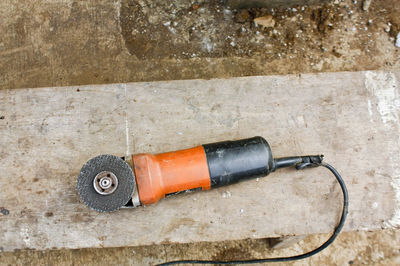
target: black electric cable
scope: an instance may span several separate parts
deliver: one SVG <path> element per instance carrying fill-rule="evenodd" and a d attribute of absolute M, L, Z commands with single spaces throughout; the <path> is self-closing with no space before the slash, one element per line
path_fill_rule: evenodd
<path fill-rule="evenodd" d="M 348 211 L 348 192 L 344 181 L 336 169 L 330 165 L 325 163 L 316 164 L 308 163 L 309 164 L 304 164 L 297 169 L 302 169 L 307 166 L 323 166 L 330 170 L 334 175 L 339 183 L 343 193 L 343 205 L 342 214 L 339 222 L 332 234 L 327 241 L 317 248 L 313 250 L 303 254 L 288 257 L 266 258 L 261 259 L 239 260 L 227 261 L 205 260 L 182 260 L 166 262 L 158 265 L 159 266 L 171 265 L 182 264 L 221 264 L 225 265 L 234 264 L 251 264 L 258 263 L 277 262 L 281 262 L 298 260 L 307 258 L 312 256 L 318 253 L 326 248 L 334 241 L 341 231 L 345 223 L 346 218 Z"/>

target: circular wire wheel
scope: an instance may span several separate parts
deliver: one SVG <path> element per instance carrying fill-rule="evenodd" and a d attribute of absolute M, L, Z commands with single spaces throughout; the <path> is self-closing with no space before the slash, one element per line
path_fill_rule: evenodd
<path fill-rule="evenodd" d="M 135 185 L 135 181 L 134 174 L 130 166 L 122 158 L 112 155 L 100 155 L 89 160 L 82 168 L 78 177 L 77 186 L 79 195 L 84 203 L 91 208 L 100 212 L 109 212 L 117 210 L 126 204 L 131 199 Z"/>

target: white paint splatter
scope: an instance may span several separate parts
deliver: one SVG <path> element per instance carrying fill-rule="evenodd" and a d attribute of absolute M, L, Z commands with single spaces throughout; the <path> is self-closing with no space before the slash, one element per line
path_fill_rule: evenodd
<path fill-rule="evenodd" d="M 388 222 L 388 226 L 389 225 L 392 227 L 399 227 L 400 225 L 400 172 L 398 169 L 396 172 L 396 177 L 395 175 L 392 179 L 392 185 L 394 189 L 397 203 L 397 207 L 393 216 Z"/>
<path fill-rule="evenodd" d="M 30 246 L 30 242 L 29 231 L 27 228 L 21 228 L 20 232 L 20 236 L 21 236 L 23 240 L 26 245 L 27 246 L 29 247 Z"/>
<path fill-rule="evenodd" d="M 370 118 L 370 122 L 373 123 L 374 123 L 373 118 L 372 106 L 371 101 L 372 100 L 368 99 L 368 110 Z"/>
<path fill-rule="evenodd" d="M 379 113 L 382 121 L 388 133 L 397 132 L 397 139 L 388 142 L 387 149 L 389 156 L 390 163 L 393 172 L 391 185 L 392 185 L 395 195 L 395 200 L 397 204 L 393 215 L 391 219 L 384 224 L 389 227 L 396 227 L 400 226 L 400 155 L 400 120 L 399 116 L 400 110 L 400 98 L 399 87 L 394 74 L 386 72 L 374 72 L 368 71 L 365 75 L 365 86 L 368 91 L 374 94 L 377 99 L 377 110 Z M 372 103 L 371 105 L 371 113 L 372 111 Z"/>
<path fill-rule="evenodd" d="M 304 127 L 305 123 L 304 116 L 297 116 L 296 119 L 298 124 L 302 127 Z"/>
<path fill-rule="evenodd" d="M 398 123 L 399 119 L 397 111 L 400 109 L 400 100 L 397 89 L 397 84 L 395 76 L 391 73 L 380 72 L 366 72 L 365 76 L 366 76 L 365 84 L 366 88 L 374 94 L 378 99 L 378 110 L 381 116 L 383 123 L 387 124 L 387 123 L 391 122 Z"/>

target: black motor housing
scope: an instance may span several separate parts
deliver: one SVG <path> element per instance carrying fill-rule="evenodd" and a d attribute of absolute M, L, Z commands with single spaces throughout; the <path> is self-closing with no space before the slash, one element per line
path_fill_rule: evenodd
<path fill-rule="evenodd" d="M 256 137 L 233 141 L 225 141 L 203 145 L 206 155 L 211 181 L 211 187 L 217 187 L 238 182 L 238 181 L 267 175 L 275 170 L 275 164 L 269 144 L 264 138 L 258 136 Z"/>

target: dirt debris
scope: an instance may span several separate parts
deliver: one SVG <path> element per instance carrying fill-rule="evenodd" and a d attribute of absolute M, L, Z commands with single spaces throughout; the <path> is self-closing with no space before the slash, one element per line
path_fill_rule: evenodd
<path fill-rule="evenodd" d="M 251 22 L 253 19 L 253 15 L 246 9 L 242 9 L 238 11 L 237 11 L 235 16 L 234 17 L 234 21 L 238 23 L 242 23 Z"/>
<path fill-rule="evenodd" d="M 255 26 L 260 25 L 267 28 L 271 28 L 275 26 L 275 21 L 272 16 L 265 16 L 261 17 L 258 17 L 254 19 Z"/>
<path fill-rule="evenodd" d="M 363 2 L 363 6 L 362 7 L 364 11 L 368 11 L 369 8 L 372 1 L 373 0 L 364 0 Z"/>
<path fill-rule="evenodd" d="M 266 60 L 271 60 L 292 55 L 316 55 L 322 52 L 336 56 L 333 51 L 336 45 L 343 49 L 359 50 L 367 52 L 373 55 L 379 52 L 373 36 L 378 33 L 379 29 L 368 24 L 369 19 L 373 19 L 375 24 L 385 23 L 390 20 L 393 26 L 395 14 L 385 7 L 393 1 L 384 0 L 379 5 L 371 2 L 343 1 L 336 4 L 326 4 L 322 6 L 299 6 L 288 8 L 254 8 L 239 10 L 231 10 L 223 6 L 222 1 L 201 1 L 194 3 L 180 3 L 151 4 L 141 1 L 125 0 L 121 9 L 121 25 L 127 48 L 131 53 L 142 59 L 169 58 L 183 59 L 196 57 L 200 58 L 209 57 L 228 57 L 235 56 L 246 57 L 263 56 Z M 375 7 L 367 13 L 360 12 L 366 5 Z M 347 35 L 357 36 L 350 45 L 344 40 L 352 37 Z M 296 60 L 304 60 L 299 56 Z"/>
<path fill-rule="evenodd" d="M 59 86 L 181 79 L 212 78 L 331 71 L 347 71 L 389 69 L 400 65 L 399 50 L 394 44 L 398 32 L 399 6 L 396 0 L 372 1 L 367 13 L 362 10 L 362 1 L 340 0 L 321 6 L 298 6 L 287 8 L 264 8 L 241 10 L 232 10 L 223 6 L 223 0 L 197 1 L 152 2 L 141 0 L 122 0 L 114 3 L 104 0 L 88 3 L 69 0 L 49 3 L 43 0 L 33 3 L 26 0 L 17 2 L 0 2 L 0 8 L 5 11 L 0 14 L 0 30 L 3 34 L 0 43 L 0 89 L 28 87 Z M 256 26 L 253 19 L 270 15 L 276 23 L 273 27 Z"/>

